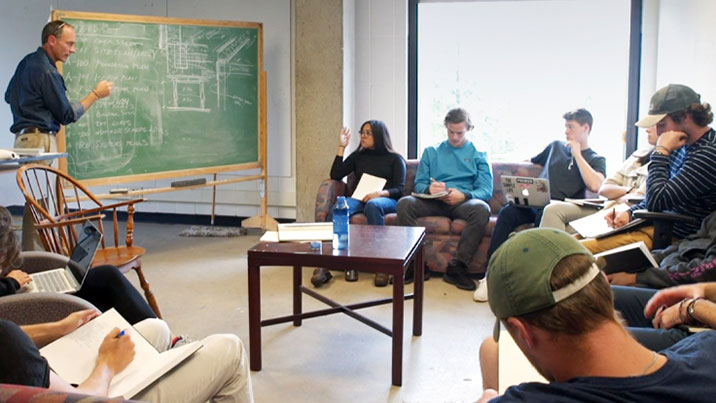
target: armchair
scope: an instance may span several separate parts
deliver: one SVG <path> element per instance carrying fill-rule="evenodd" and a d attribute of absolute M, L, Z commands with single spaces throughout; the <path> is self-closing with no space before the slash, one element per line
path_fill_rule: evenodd
<path fill-rule="evenodd" d="M 0 297 L 0 318 L 24 325 L 55 321 L 64 317 L 75 311 L 85 309 L 96 309 L 92 304 L 80 298 L 66 294 L 39 293 L 31 294 L 18 294 Z M 0 384 L 0 401 L 45 402 L 116 402 L 125 400 L 55 391 L 42 388 L 8 384 Z M 47 252 L 31 252 L 29 256 L 25 253 L 26 259 L 24 263 L 30 271 L 33 267 L 35 272 L 56 267 L 55 264 L 66 264 L 68 258 Z"/>
<path fill-rule="evenodd" d="M 653 212 L 646 210 L 637 210 L 632 213 L 633 218 L 641 218 L 653 221 L 654 228 L 653 243 L 652 250 L 663 249 L 672 244 L 673 226 L 675 222 L 698 223 L 697 219 L 693 217 L 685 215 L 667 212 Z"/>
<path fill-rule="evenodd" d="M 77 242 L 79 230 L 84 222 L 93 220 L 98 229 L 105 235 L 93 262 L 93 266 L 110 265 L 117 267 L 123 274 L 134 269 L 148 302 L 158 317 L 162 318 L 156 300 L 142 271 L 141 258 L 145 253 L 145 249 L 134 244 L 134 205 L 145 199 L 133 199 L 105 205 L 87 188 L 69 175 L 46 165 L 32 164 L 22 166 L 17 173 L 17 183 L 23 194 L 31 211 L 36 228 L 40 234 L 44 246 L 47 251 L 69 256 Z M 112 218 L 113 245 L 106 245 L 108 237 L 104 230 L 103 219 L 106 213 L 110 213 Z M 127 207 L 124 243 L 120 240 L 120 227 L 117 209 Z"/>

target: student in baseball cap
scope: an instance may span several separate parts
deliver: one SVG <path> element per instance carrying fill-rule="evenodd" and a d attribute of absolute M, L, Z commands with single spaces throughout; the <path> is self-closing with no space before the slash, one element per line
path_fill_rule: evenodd
<path fill-rule="evenodd" d="M 487 280 L 491 295 L 489 304 L 498 321 L 493 337 L 486 339 L 480 351 L 484 393 L 480 401 L 563 401 L 711 401 L 716 390 L 716 356 L 710 353 L 716 346 L 716 332 L 704 332 L 686 339 L 658 354 L 640 345 L 621 324 L 614 310 L 612 293 L 606 278 L 600 271 L 593 256 L 576 240 L 566 233 L 555 229 L 537 228 L 516 233 L 497 250 L 490 260 Z M 550 383 L 525 383 L 507 388 L 504 395 L 497 397 L 497 340 L 500 335 L 500 322 L 511 335 L 520 349 L 534 366 Z"/>
<path fill-rule="evenodd" d="M 644 209 L 657 212 L 669 211 L 695 218 L 694 222 L 675 222 L 673 229 L 673 240 L 677 241 L 697 232 L 703 219 L 716 209 L 716 163 L 716 131 L 709 126 L 713 120 L 713 113 L 710 104 L 701 101 L 699 94 L 689 87 L 681 84 L 670 84 L 655 92 L 651 98 L 648 115 L 635 123 L 641 128 L 655 126 L 658 137 L 649 166 L 645 199 L 627 210 L 605 216 L 607 223 L 617 229 L 631 222 L 633 211 Z M 653 244 L 653 227 L 649 226 L 597 239 L 588 239 L 581 241 L 592 253 L 596 253 L 639 241 L 643 241 L 650 250 Z M 624 281 L 612 284 L 622 285 L 634 285 Z"/>

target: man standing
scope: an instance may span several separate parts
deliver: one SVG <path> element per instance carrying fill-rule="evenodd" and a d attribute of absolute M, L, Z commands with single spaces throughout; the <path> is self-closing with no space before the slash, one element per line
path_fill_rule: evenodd
<path fill-rule="evenodd" d="M 531 159 L 532 163 L 543 166 L 540 177 L 550 179 L 551 200 L 563 200 L 567 198 L 581 199 L 585 197 L 585 188 L 595 193 L 599 190 L 606 173 L 606 161 L 604 157 L 600 156 L 589 147 L 588 138 L 594 122 L 591 113 L 585 109 L 581 108 L 564 113 L 566 142 L 556 141 L 552 142 L 539 154 Z M 529 223 L 540 224 L 542 209 L 518 207 L 508 203 L 499 212 L 497 221 L 492 233 L 488 254 L 488 260 L 496 250 L 518 226 Z M 487 283 L 482 279 L 473 298 L 480 303 L 488 300 L 488 292 Z"/>
<path fill-rule="evenodd" d="M 498 249 L 491 260 L 487 279 L 492 294 L 488 304 L 498 320 L 492 338 L 486 339 L 480 350 L 484 392 L 479 402 L 540 401 L 558 402 L 671 401 L 711 402 L 716 391 L 716 357 L 712 352 L 716 347 L 716 332 L 710 331 L 693 335 L 658 353 L 648 349 L 635 340 L 623 326 L 615 313 L 611 288 L 595 262 L 593 256 L 576 240 L 566 233 L 555 229 L 539 228 L 518 232 Z M 530 382 L 507 388 L 503 396 L 496 396 L 498 352 L 496 340 L 500 337 L 500 322 L 513 338 L 519 348 L 549 384 Z"/>
<path fill-rule="evenodd" d="M 652 96 L 648 116 L 637 122 L 637 126 L 646 128 L 655 125 L 659 136 L 651 158 L 647 180 L 646 196 L 643 202 L 615 215 L 609 214 L 605 217 L 611 226 L 620 227 L 631 221 L 631 214 L 638 209 L 645 209 L 656 212 L 671 211 L 696 218 L 696 223 L 675 222 L 673 232 L 674 238 L 681 239 L 697 232 L 703 219 L 716 209 L 716 131 L 708 126 L 713 120 L 713 113 L 708 103 L 701 103 L 700 96 L 687 86 L 675 84 L 671 84 L 659 90 Z M 653 231 L 653 226 L 644 228 L 603 238 L 583 240 L 584 245 L 593 253 L 599 252 L 642 240 L 651 250 Z"/>
<path fill-rule="evenodd" d="M 75 52 L 76 35 L 73 27 L 69 24 L 57 19 L 46 24 L 42 31 L 42 45 L 36 51 L 25 56 L 18 65 L 5 93 L 5 100 L 10 106 L 13 117 L 13 123 L 9 130 L 15 134 L 15 148 L 40 148 L 47 152 L 57 150 L 56 140 L 55 136 L 61 126 L 76 122 L 97 100 L 109 96 L 114 86 L 112 82 L 102 80 L 82 101 L 72 103 L 67 99 L 65 83 L 56 66 L 57 62 L 66 62 L 69 56 Z M 26 213 L 23 225 L 23 249 L 35 249 L 32 245 L 33 236 L 37 238 L 30 216 Z"/>
<path fill-rule="evenodd" d="M 484 234 L 490 215 L 490 209 L 486 201 L 492 196 L 493 184 L 491 169 L 486 153 L 478 151 L 466 137 L 467 132 L 473 128 L 469 113 L 460 107 L 449 111 L 444 120 L 448 138 L 437 146 L 425 148 L 415 179 L 414 192 L 428 195 L 445 194 L 432 200 L 410 196 L 402 197 L 397 205 L 398 223 L 403 226 L 416 226 L 418 217 L 433 216 L 445 216 L 464 220 L 468 223 L 462 231 L 455 257 L 449 262 L 443 279 L 461 289 L 473 290 L 477 287 L 468 274 L 467 269 Z"/>

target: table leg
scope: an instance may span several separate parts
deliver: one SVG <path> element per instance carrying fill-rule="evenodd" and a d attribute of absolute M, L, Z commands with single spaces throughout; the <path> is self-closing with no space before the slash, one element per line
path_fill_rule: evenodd
<path fill-rule="evenodd" d="M 300 288 L 302 281 L 302 266 L 293 266 L 293 315 L 300 315 L 302 312 L 302 293 Z M 301 326 L 302 321 L 299 317 L 293 321 L 294 326 Z"/>
<path fill-rule="evenodd" d="M 259 266 L 253 265 L 249 262 L 248 265 L 248 280 L 249 314 L 249 334 L 250 356 L 250 369 L 254 371 L 260 371 L 262 366 L 261 347 L 261 328 L 260 319 L 261 315 L 260 292 L 260 279 Z"/>
<path fill-rule="evenodd" d="M 393 291 L 393 317 L 392 330 L 393 334 L 392 339 L 392 384 L 396 386 L 402 386 L 402 356 L 403 352 L 404 296 L 404 272 L 403 275 L 394 276 Z"/>
<path fill-rule="evenodd" d="M 420 336 L 422 333 L 422 320 L 423 306 L 424 284 L 424 274 L 423 251 L 423 246 L 421 245 L 417 251 L 414 261 L 414 272 L 415 276 L 414 287 L 414 300 L 413 307 L 414 305 L 413 320 L 413 336 Z"/>

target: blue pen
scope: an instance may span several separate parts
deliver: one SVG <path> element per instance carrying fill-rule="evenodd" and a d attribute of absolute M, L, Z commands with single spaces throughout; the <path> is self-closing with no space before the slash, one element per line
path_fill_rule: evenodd
<path fill-rule="evenodd" d="M 125 335 L 125 330 L 122 330 L 117 336 L 117 338 L 121 337 Z"/>

